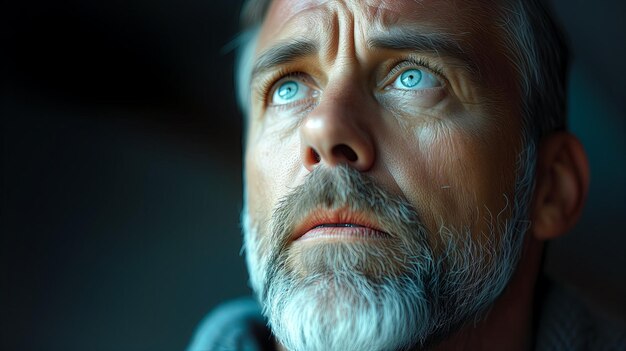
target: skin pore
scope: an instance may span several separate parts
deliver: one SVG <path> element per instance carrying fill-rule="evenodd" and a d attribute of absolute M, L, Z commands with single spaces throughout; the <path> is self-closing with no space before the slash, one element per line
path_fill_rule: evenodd
<path fill-rule="evenodd" d="M 443 227 L 469 235 L 476 245 L 486 245 L 486 240 L 500 240 L 486 235 L 494 224 L 486 218 L 510 218 L 512 211 L 519 157 L 524 147 L 517 77 L 506 48 L 499 46 L 502 34 L 493 26 L 496 5 L 489 1 L 309 1 L 276 0 L 270 7 L 258 37 L 251 81 L 251 107 L 249 115 L 245 161 L 246 199 L 248 214 L 261 233 L 267 233 L 275 210 L 283 199 L 304 182 L 314 169 L 346 165 L 368 176 L 387 192 L 405 198 L 415 209 L 429 233 L 436 233 Z M 436 347 L 442 350 L 524 350 L 531 346 L 532 295 L 539 270 L 542 245 L 537 239 L 548 239 L 559 235 L 572 226 L 581 210 L 588 177 L 582 149 L 570 135 L 564 134 L 543 142 L 538 167 L 537 193 L 531 210 L 534 235 L 525 236 L 521 261 L 507 288 L 495 302 L 485 319 L 460 329 Z M 336 239 L 323 238 L 289 244 L 301 252 Z M 445 247 L 435 235 L 427 237 L 429 244 L 437 250 Z M 268 255 L 271 248 L 262 244 L 258 246 L 258 256 Z M 561 160 L 555 171 L 554 159 Z"/>

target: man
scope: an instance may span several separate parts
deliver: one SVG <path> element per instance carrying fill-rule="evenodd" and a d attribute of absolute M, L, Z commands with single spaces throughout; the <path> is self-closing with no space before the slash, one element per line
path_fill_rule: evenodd
<path fill-rule="evenodd" d="M 249 1 L 244 17 L 247 26 L 238 73 L 239 95 L 247 120 L 245 163 L 245 207 L 243 213 L 246 257 L 252 285 L 269 327 L 253 301 L 239 301 L 217 310 L 203 325 L 190 349 L 383 350 L 466 350 L 594 349 L 598 347 L 623 347 L 623 333 L 606 338 L 585 309 L 572 298 L 540 279 L 544 241 L 563 235 L 578 221 L 590 180 L 586 157 L 579 141 L 566 131 L 565 108 L 566 47 L 544 7 L 536 0 L 433 0 L 403 1 L 379 0 L 277 0 L 269 2 Z"/>

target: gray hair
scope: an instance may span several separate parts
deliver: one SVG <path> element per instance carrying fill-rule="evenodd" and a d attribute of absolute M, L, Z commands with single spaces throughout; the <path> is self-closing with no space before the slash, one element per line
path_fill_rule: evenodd
<path fill-rule="evenodd" d="M 523 134 L 526 142 L 536 143 L 544 136 L 552 132 L 566 129 L 566 98 L 568 63 L 569 52 L 561 31 L 542 0 L 503 0 L 497 25 L 504 31 L 502 46 L 509 48 L 509 58 L 518 75 L 518 87 L 522 95 L 521 109 L 523 116 Z M 249 114 L 250 96 L 249 82 L 252 66 L 252 58 L 255 48 L 257 34 L 272 0 L 246 0 L 241 15 L 242 32 L 237 41 L 239 47 L 235 72 L 238 102 L 245 115 Z"/>

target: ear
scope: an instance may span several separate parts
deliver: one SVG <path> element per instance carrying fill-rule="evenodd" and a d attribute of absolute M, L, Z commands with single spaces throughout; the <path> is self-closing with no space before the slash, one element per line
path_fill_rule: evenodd
<path fill-rule="evenodd" d="M 558 132 L 544 138 L 539 146 L 536 173 L 536 182 L 531 214 L 532 226 L 532 232 L 535 238 L 542 240 L 552 239 L 563 235 L 575 225 L 581 213 L 587 195 L 589 183 L 589 170 L 587 158 L 582 145 L 575 136 L 566 132 Z"/>

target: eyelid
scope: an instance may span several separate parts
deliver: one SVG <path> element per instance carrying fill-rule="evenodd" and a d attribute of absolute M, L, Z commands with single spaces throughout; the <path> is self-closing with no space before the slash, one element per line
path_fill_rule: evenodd
<path fill-rule="evenodd" d="M 288 80 L 297 80 L 306 85 L 311 89 L 317 89 L 314 84 L 311 83 L 312 79 L 308 74 L 299 71 L 291 72 L 280 70 L 264 80 L 261 86 L 261 91 L 263 95 L 263 100 L 266 106 L 272 105 L 271 100 L 272 97 L 277 88 L 283 83 Z"/>
<path fill-rule="evenodd" d="M 440 81 L 442 87 L 443 86 L 447 85 L 448 81 L 443 73 L 443 70 L 437 65 L 429 62 L 424 59 L 420 58 L 414 58 L 410 57 L 408 58 L 404 58 L 396 61 L 390 66 L 392 67 L 389 72 L 386 76 L 383 81 L 383 88 L 386 87 L 393 82 L 393 80 L 399 74 L 407 68 L 411 67 L 415 68 L 416 67 L 420 69 L 424 70 L 428 73 L 433 75 L 436 79 Z"/>
<path fill-rule="evenodd" d="M 262 101 L 264 105 L 268 105 L 268 99 L 271 97 L 270 92 L 273 92 L 277 83 L 282 79 L 287 76 L 291 74 L 291 73 L 283 68 L 266 75 L 259 77 L 257 81 L 253 82 L 252 89 L 257 97 L 258 101 Z"/>
<path fill-rule="evenodd" d="M 316 99 L 319 95 L 319 89 L 314 79 L 309 74 L 302 72 L 290 72 L 283 75 L 275 75 L 280 77 L 272 82 L 270 88 L 266 92 L 265 106 L 268 108 L 289 108 L 298 105 L 302 105 L 312 101 L 312 99 Z M 288 81 L 296 81 L 300 84 L 304 85 L 309 92 L 310 92 L 308 97 L 299 99 L 286 103 L 274 103 L 273 100 L 274 95 L 281 86 Z"/>

